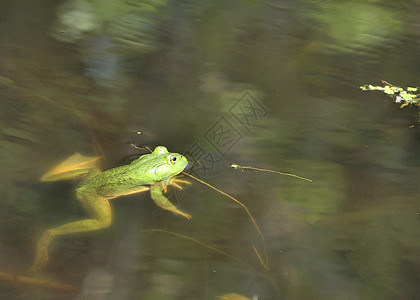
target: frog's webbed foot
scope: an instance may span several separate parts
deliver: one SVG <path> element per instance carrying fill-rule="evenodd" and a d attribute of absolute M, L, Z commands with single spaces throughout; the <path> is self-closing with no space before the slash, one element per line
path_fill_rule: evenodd
<path fill-rule="evenodd" d="M 49 260 L 48 253 L 47 248 L 48 250 L 48 246 L 53 238 L 54 237 L 49 234 L 47 230 L 43 235 L 39 241 L 37 245 L 37 249 L 36 256 L 34 262 L 28 271 L 28 272 L 32 273 L 41 271 L 47 264 Z"/>
<path fill-rule="evenodd" d="M 167 183 L 161 183 L 150 187 L 151 196 L 155 203 L 159 206 L 164 209 L 180 215 L 188 219 L 191 219 L 191 215 L 187 214 L 188 213 L 183 212 L 177 208 L 162 194 L 162 190 L 164 190 Z"/>
<path fill-rule="evenodd" d="M 174 186 L 179 189 L 181 190 L 184 188 L 178 184 L 187 184 L 191 185 L 191 182 L 190 182 L 186 180 L 174 178 L 171 178 L 164 182 L 162 186 L 162 189 L 166 194 L 167 190 L 167 186 L 170 185 Z"/>

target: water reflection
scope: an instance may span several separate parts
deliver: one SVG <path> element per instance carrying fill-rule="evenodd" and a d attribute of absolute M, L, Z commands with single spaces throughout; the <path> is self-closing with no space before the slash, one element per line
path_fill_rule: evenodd
<path fill-rule="evenodd" d="M 382 94 L 364 93 L 357 88 L 364 84 L 380 85 L 381 78 L 400 86 L 418 86 L 418 22 L 414 4 L 410 2 L 368 1 L 315 2 L 303 1 L 220 3 L 219 2 L 175 3 L 164 1 L 66 1 L 60 7 L 55 1 L 39 4 L 31 1 L 32 10 L 23 9 L 25 2 L 7 1 L 1 4 L 0 45 L 0 122 L 2 158 L 0 162 L 2 199 L 0 203 L 0 292 L 7 298 L 41 297 L 82 298 L 100 297 L 146 299 L 209 299 L 235 293 L 248 298 L 269 299 L 355 299 L 414 298 L 418 293 L 418 177 L 418 127 L 407 128 L 418 120 L 418 107 L 403 109 Z M 113 226 L 106 230 L 60 238 L 51 247 L 51 264 L 41 275 L 24 274 L 33 259 L 35 242 L 46 228 L 83 218 L 84 214 L 74 196 L 75 182 L 52 184 L 39 183 L 38 178 L 52 165 L 77 151 L 89 156 L 103 155 L 103 169 L 118 165 L 125 157 L 139 153 L 127 143 L 164 145 L 174 151 L 197 156 L 202 167 L 195 170 L 202 178 L 246 204 L 264 235 L 269 259 L 269 271 L 265 270 L 252 247 L 263 253 L 263 243 L 249 217 L 241 206 L 195 182 L 179 205 L 194 217 L 189 222 L 156 208 L 147 194 L 113 201 Z M 233 170 L 228 167 L 232 162 L 298 174 L 313 179 L 311 183 L 272 174 Z M 34 279 L 69 284 L 76 289 L 66 293 L 49 288 Z M 244 264 L 194 241 L 149 229 L 159 229 L 182 234 L 239 259 Z M 240 99 L 250 100 L 247 105 L 259 103 L 261 115 L 251 118 L 251 109 L 236 105 Z M 31 278 L 18 285 L 5 275 L 16 274 Z M 225 132 L 235 132 L 235 143 L 226 138 Z M 243 97 L 247 92 L 256 102 Z"/>
<path fill-rule="evenodd" d="M 342 53 L 349 52 L 367 52 L 375 48 L 382 46 L 395 44 L 407 32 L 410 25 L 406 23 L 406 11 L 398 4 L 392 6 L 383 4 L 373 3 L 366 1 L 361 1 L 356 3 L 353 1 L 344 1 L 337 5 L 333 3 L 325 1 L 312 3 L 312 11 L 307 13 L 307 17 L 318 23 L 322 30 L 316 32 L 317 38 L 326 42 L 328 46 Z"/>

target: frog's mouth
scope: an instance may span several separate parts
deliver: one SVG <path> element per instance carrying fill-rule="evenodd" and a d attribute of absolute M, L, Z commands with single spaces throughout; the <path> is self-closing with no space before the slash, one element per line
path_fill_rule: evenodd
<path fill-rule="evenodd" d="M 188 169 L 190 166 L 190 165 L 188 162 L 187 164 L 183 170 L 183 171 Z"/>

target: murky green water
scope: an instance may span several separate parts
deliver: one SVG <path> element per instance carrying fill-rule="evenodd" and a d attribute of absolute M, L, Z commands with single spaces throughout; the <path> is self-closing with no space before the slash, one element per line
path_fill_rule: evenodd
<path fill-rule="evenodd" d="M 381 85 L 381 79 L 399 86 L 418 86 L 420 70 L 419 7 L 417 1 L 163 1 L 95 0 L 41 1 L 0 1 L 0 189 L 0 299 L 211 299 L 234 292 L 250 299 L 414 299 L 419 292 L 419 127 L 417 106 L 400 109 L 392 98 L 377 92 L 362 92 L 358 87 L 365 84 Z M 87 155 L 103 155 L 103 169 L 125 163 L 129 157 L 141 153 L 128 144 L 163 145 L 190 158 L 194 174 L 244 203 L 255 221 L 255 225 L 241 205 L 197 182 L 182 192 L 171 191 L 171 200 L 194 217 L 189 221 L 158 208 L 146 192 L 112 200 L 113 225 L 103 230 L 58 237 L 50 247 L 50 262 L 42 273 L 26 274 L 35 254 L 36 242 L 45 229 L 87 217 L 73 193 L 78 182 L 41 183 L 37 179 L 56 163 L 77 152 Z M 292 173 L 314 180 L 310 182 L 267 172 L 232 170 L 231 163 Z M 51 282 L 72 286 L 51 286 Z"/>

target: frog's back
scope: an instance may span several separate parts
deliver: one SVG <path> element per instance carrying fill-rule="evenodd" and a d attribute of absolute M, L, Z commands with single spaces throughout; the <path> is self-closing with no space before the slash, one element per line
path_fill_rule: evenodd
<path fill-rule="evenodd" d="M 93 194 L 107 198 L 112 198 L 113 196 L 122 192 L 145 184 L 143 181 L 138 178 L 132 178 L 130 170 L 130 165 L 126 165 L 110 169 L 96 175 L 91 178 L 86 179 L 77 189 L 77 193 L 82 194 L 88 193 Z"/>

